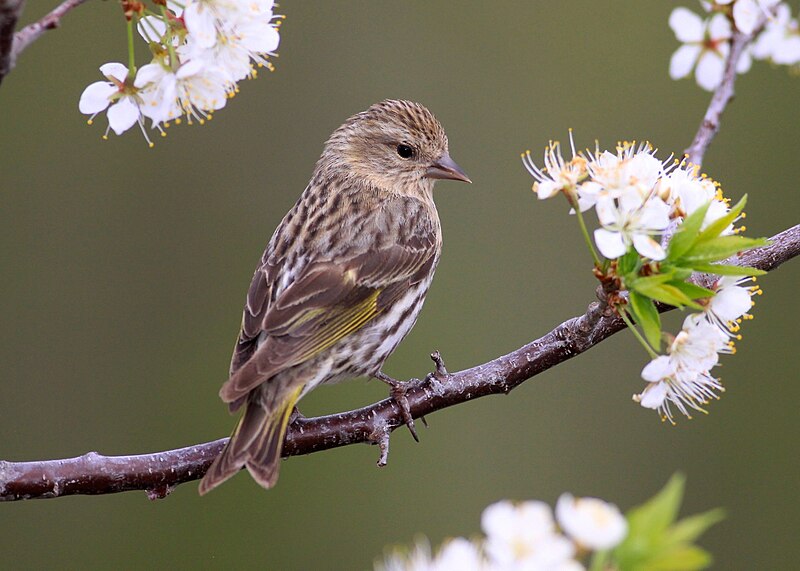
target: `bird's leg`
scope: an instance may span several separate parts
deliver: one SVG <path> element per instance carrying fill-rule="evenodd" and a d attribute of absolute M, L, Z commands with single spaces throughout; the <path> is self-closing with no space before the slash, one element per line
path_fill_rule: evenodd
<path fill-rule="evenodd" d="M 415 440 L 419 443 L 419 439 L 415 427 L 413 418 L 411 414 L 409 404 L 406 395 L 409 388 L 415 384 L 414 381 L 400 381 L 388 376 L 381 371 L 379 371 L 372 376 L 377 379 L 385 383 L 390 386 L 390 395 L 395 401 L 401 409 L 402 417 L 405 423 Z"/>

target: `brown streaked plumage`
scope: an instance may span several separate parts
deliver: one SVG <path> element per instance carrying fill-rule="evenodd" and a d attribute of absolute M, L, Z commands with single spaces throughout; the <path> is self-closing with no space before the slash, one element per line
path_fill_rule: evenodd
<path fill-rule="evenodd" d="M 435 179 L 469 180 L 448 154 L 448 140 L 441 125 L 423 105 L 407 101 L 387 100 L 349 118 L 328 140 L 307 188 L 273 234 L 250 285 L 238 341 L 232 359 L 230 377 L 219 392 L 233 413 L 244 406 L 244 412 L 228 444 L 199 484 L 203 495 L 245 467 L 262 487 L 271 488 L 277 480 L 281 450 L 289 417 L 297 401 L 317 384 L 366 375 L 393 382 L 380 372 L 383 363 L 415 323 L 440 257 L 442 241 L 438 215 L 431 195 Z"/>

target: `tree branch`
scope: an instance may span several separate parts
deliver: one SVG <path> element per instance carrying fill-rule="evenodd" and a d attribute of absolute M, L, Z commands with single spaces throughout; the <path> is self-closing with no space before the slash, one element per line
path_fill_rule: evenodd
<path fill-rule="evenodd" d="M 224 438 L 204 444 L 152 454 L 129 456 L 103 456 L 93 452 L 71 459 L 28 462 L 0 462 L 0 500 L 13 500 L 57 497 L 75 494 L 103 494 L 134 490 L 146 490 L 150 499 L 165 497 L 176 485 L 201 478 L 228 439 Z M 606 311 L 602 303 L 594 302 L 585 314 L 566 321 L 542 337 L 508 354 L 481 365 L 455 373 L 448 373 L 438 353 L 431 354 L 437 369 L 408 391 L 407 397 L 412 417 L 418 418 L 448 407 L 491 394 L 507 393 L 525 381 L 589 349 L 625 327 L 623 322 Z M 366 407 L 339 414 L 309 419 L 297 418 L 288 429 L 283 456 L 300 455 L 361 442 L 377 444 L 381 447 L 380 465 L 385 464 L 388 451 L 388 435 L 403 424 L 402 412 L 393 400 L 387 399 Z M 725 262 L 770 271 L 800 254 L 800 224 L 772 237 L 772 245 L 746 252 Z"/>
<path fill-rule="evenodd" d="M 760 20 L 751 34 L 745 34 L 735 29 L 732 38 L 729 55 L 725 67 L 722 81 L 713 94 L 706 112 L 692 143 L 685 151 L 688 161 L 696 165 L 701 165 L 707 149 L 719 129 L 721 115 L 734 96 L 734 85 L 737 73 L 736 69 L 747 46 L 762 30 L 767 20 L 766 15 L 761 15 Z"/>
<path fill-rule="evenodd" d="M 7 74 L 14 68 L 17 59 L 21 52 L 40 37 L 47 31 L 58 27 L 64 15 L 87 0 L 66 0 L 38 21 L 31 24 L 14 34 L 14 30 L 25 0 L 0 0 L 0 84 Z"/>
<path fill-rule="evenodd" d="M 209 443 L 151 454 L 128 456 L 104 456 L 93 452 L 71 459 L 24 462 L 0 461 L 0 501 L 57 497 L 76 494 L 103 494 L 145 489 L 150 499 L 164 498 L 176 485 L 201 478 L 228 440 L 224 438 Z M 436 370 L 411 388 L 406 395 L 412 416 L 419 418 L 445 408 L 487 395 L 509 392 L 525 381 L 589 349 L 626 326 L 601 300 L 590 305 L 585 314 L 566 321 L 547 334 L 508 354 L 481 365 L 452 374 L 448 373 L 437 351 L 431 355 Z M 393 400 L 387 399 L 361 409 L 317 418 L 298 418 L 288 427 L 283 456 L 300 455 L 361 442 L 378 444 L 381 451 L 378 464 L 383 465 L 387 462 L 389 434 L 404 423 L 400 409 Z M 686 152 L 691 163 L 700 164 L 706 150 L 719 128 L 720 116 L 732 98 L 737 64 L 746 46 L 765 24 L 763 20 L 750 36 L 735 31 L 722 83 L 715 92 L 694 141 Z M 770 271 L 800 254 L 800 224 L 771 237 L 771 246 L 748 251 L 725 262 L 730 264 L 748 266 Z M 12 59 L 46 30 L 57 26 L 62 15 L 86 0 L 67 0 L 43 19 L 18 33 L 13 46 Z M 2 47 L 3 7 L 17 2 L 15 24 L 23 0 L 0 0 L 0 81 L 3 76 L 2 61 L 7 54 Z M 699 276 L 698 282 L 705 285 L 713 283 L 712 276 Z M 661 312 L 671 307 L 661 306 Z"/>
<path fill-rule="evenodd" d="M 24 6 L 24 0 L 0 0 L 0 84 L 5 75 L 13 68 L 12 48 L 14 41 L 14 31 Z"/>

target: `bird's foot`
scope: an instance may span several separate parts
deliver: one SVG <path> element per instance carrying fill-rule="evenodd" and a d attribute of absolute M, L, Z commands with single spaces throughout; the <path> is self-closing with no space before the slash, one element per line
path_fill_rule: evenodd
<path fill-rule="evenodd" d="M 403 420 L 416 442 L 420 442 L 415 427 L 414 420 L 411 414 L 407 396 L 407 391 L 418 383 L 418 379 L 414 379 L 407 381 L 399 381 L 379 371 L 373 377 L 390 386 L 390 395 L 400 408 Z"/>

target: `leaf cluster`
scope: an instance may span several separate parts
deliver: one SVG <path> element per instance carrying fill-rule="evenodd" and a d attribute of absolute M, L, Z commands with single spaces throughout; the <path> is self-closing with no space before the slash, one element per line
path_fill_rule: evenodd
<path fill-rule="evenodd" d="M 712 557 L 708 552 L 693 543 L 708 529 L 725 518 L 723 509 L 714 509 L 678 520 L 677 517 L 683 497 L 685 485 L 685 477 L 680 474 L 674 474 L 662 490 L 645 503 L 632 509 L 626 514 L 629 530 L 625 540 L 611 552 L 610 557 L 613 566 L 621 571 L 693 571 L 707 568 L 712 563 Z"/>
<path fill-rule="evenodd" d="M 708 273 L 724 276 L 752 276 L 763 275 L 763 271 L 751 267 L 720 264 L 719 262 L 739 252 L 770 244 L 764 238 L 748 238 L 734 234 L 726 234 L 727 230 L 742 213 L 747 199 L 746 195 L 724 216 L 702 228 L 710 202 L 695 211 L 683 221 L 669 242 L 666 258 L 661 262 L 644 263 L 634 250 L 619 258 L 617 269 L 623 285 L 629 292 L 629 311 L 642 329 L 649 344 L 659 351 L 662 337 L 661 322 L 655 303 L 659 302 L 681 309 L 688 307 L 697 310 L 703 310 L 703 303 L 715 295 L 714 291 L 687 281 L 695 273 Z"/>

